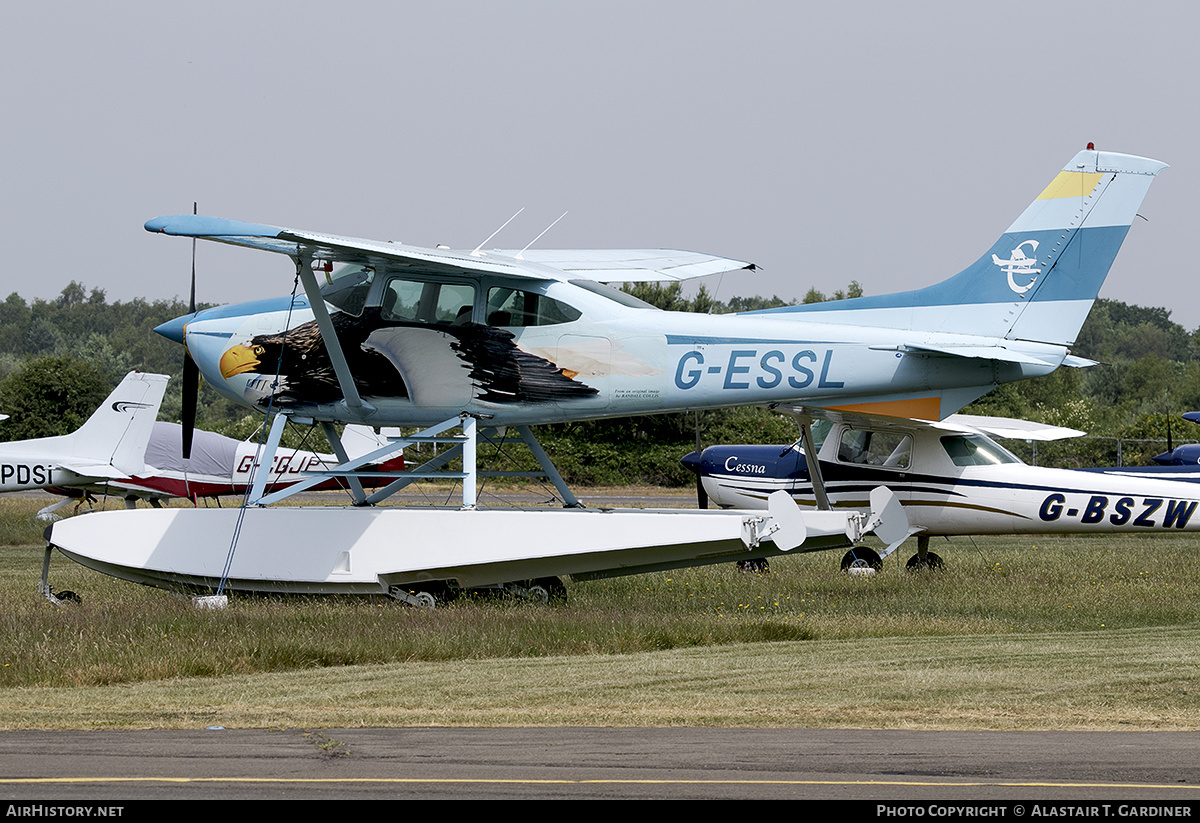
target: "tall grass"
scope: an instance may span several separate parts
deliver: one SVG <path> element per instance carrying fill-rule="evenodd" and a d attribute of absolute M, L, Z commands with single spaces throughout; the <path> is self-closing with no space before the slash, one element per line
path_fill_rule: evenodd
<path fill-rule="evenodd" d="M 745 643 L 872 638 L 923 638 L 1066 632 L 1103 632 L 1194 624 L 1200 616 L 1200 565 L 1191 535 L 974 539 L 934 548 L 948 561 L 944 573 L 907 574 L 902 565 L 912 551 L 905 546 L 874 579 L 850 578 L 838 572 L 839 553 L 796 555 L 773 560 L 769 575 L 744 574 L 727 565 L 571 584 L 565 605 L 544 606 L 501 597 L 464 597 L 434 611 L 416 610 L 381 598 L 233 596 L 228 610 L 198 612 L 187 599 L 106 577 L 53 556 L 49 580 L 57 590 L 71 589 L 83 597 L 81 605 L 51 605 L 35 591 L 44 555 L 39 526 L 28 522 L 41 501 L 0 500 L 0 687 L 80 686 L 303 670 L 361 664 L 616 654 Z"/>

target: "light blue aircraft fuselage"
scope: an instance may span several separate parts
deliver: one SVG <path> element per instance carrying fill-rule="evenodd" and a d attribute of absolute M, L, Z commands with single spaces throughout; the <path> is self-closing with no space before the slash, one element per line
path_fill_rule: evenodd
<path fill-rule="evenodd" d="M 942 419 L 1001 383 L 1047 374 L 1061 365 L 1088 365 L 1068 353 L 1153 178 L 1166 165 L 1143 158 L 1089 150 L 1079 153 L 991 247 L 959 274 L 928 289 L 725 316 L 658 311 L 598 283 L 688 278 L 751 265 L 687 252 L 654 250 L 461 252 L 345 238 L 193 215 L 158 218 L 147 223 L 149 231 L 216 240 L 290 255 L 306 285 L 306 296 L 207 309 L 160 326 L 158 332 L 184 343 L 209 385 L 234 401 L 313 420 L 424 427 L 464 412 L 504 426 L 755 404 Z M 333 263 L 346 265 L 331 277 Z"/>

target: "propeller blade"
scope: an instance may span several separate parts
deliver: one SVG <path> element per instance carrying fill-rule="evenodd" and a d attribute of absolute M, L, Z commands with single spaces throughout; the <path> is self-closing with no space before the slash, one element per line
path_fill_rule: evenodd
<path fill-rule="evenodd" d="M 195 427 L 200 379 L 200 373 L 197 365 L 186 348 L 186 336 L 185 339 L 185 358 L 183 372 L 182 423 L 182 456 L 185 460 L 190 459 Z M 196 309 L 195 291 L 196 283 L 196 239 L 193 237 L 192 246 L 191 277 L 189 304 L 189 313 L 195 314 Z M 198 214 L 198 202 L 193 203 L 193 213 Z"/>
<path fill-rule="evenodd" d="M 200 373 L 197 365 L 190 355 L 186 353 L 183 374 L 182 421 L 182 456 L 185 460 L 190 458 L 197 413 L 197 406 L 200 381 Z"/>
<path fill-rule="evenodd" d="M 190 287 L 189 313 L 195 313 L 196 309 L 196 301 L 195 297 L 196 285 L 196 237 L 192 238 L 191 282 Z M 193 212 L 195 216 L 198 212 L 198 204 L 194 200 Z"/>
<path fill-rule="evenodd" d="M 701 509 L 708 509 L 708 496 L 704 487 L 702 479 L 698 474 L 697 476 L 697 495 L 698 507 Z"/>

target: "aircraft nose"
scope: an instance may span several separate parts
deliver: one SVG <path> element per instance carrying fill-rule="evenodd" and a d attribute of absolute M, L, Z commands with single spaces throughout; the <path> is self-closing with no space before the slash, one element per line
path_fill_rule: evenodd
<path fill-rule="evenodd" d="M 195 317 L 195 313 L 179 317 L 164 323 L 154 328 L 154 331 L 158 334 L 177 343 L 184 344 L 184 334 L 185 326 Z"/>
<path fill-rule="evenodd" d="M 681 461 L 686 467 L 697 474 L 703 473 L 705 468 L 703 462 L 701 453 L 697 452 L 692 452 L 682 457 Z"/>

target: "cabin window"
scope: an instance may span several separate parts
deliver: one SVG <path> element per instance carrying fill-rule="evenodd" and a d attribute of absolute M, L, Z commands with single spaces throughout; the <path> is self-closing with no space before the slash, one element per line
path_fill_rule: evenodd
<path fill-rule="evenodd" d="M 901 433 L 884 430 L 878 431 L 847 428 L 843 431 L 839 445 L 838 456 L 839 461 L 847 463 L 899 469 L 908 469 L 911 460 L 912 440 L 910 436 Z"/>
<path fill-rule="evenodd" d="M 595 281 L 582 279 L 572 279 L 570 283 L 628 307 L 632 308 L 657 310 L 657 307 L 634 296 L 609 285 Z"/>
<path fill-rule="evenodd" d="M 1021 462 L 1017 457 L 986 437 L 973 434 L 944 436 L 940 440 L 943 448 L 954 464 L 961 467 L 1008 464 Z"/>
<path fill-rule="evenodd" d="M 325 301 L 346 313 L 355 316 L 361 316 L 375 272 L 371 269 L 346 266 L 331 277 L 327 276 L 327 281 L 320 291 Z"/>
<path fill-rule="evenodd" d="M 474 306 L 475 290 L 473 285 L 416 281 L 394 278 L 388 282 L 382 301 L 381 316 L 383 320 L 449 325 L 461 325 L 471 321 Z"/>
<path fill-rule="evenodd" d="M 503 287 L 494 287 L 488 292 L 486 319 L 487 325 L 505 327 L 524 327 L 552 325 L 571 322 L 581 317 L 580 311 L 562 302 L 538 293 Z"/>

